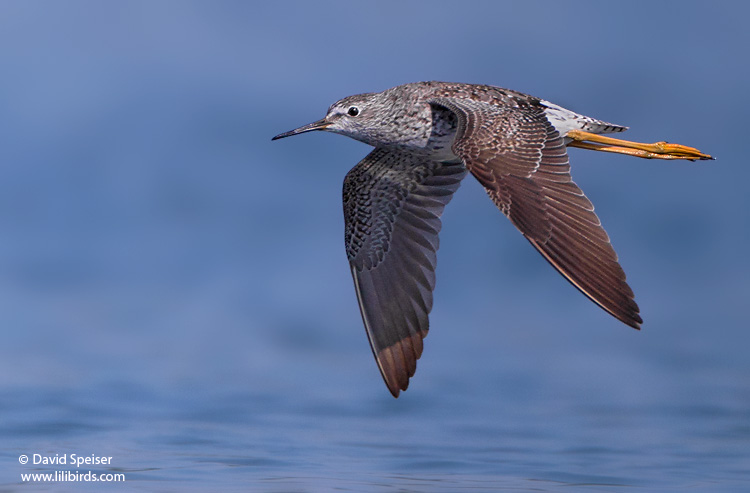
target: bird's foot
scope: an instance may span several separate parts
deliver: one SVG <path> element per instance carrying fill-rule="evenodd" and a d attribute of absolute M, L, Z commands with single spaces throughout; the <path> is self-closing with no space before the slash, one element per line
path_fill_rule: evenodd
<path fill-rule="evenodd" d="M 715 159 L 711 156 L 701 152 L 697 149 L 683 145 L 664 142 L 658 142 L 650 144 L 634 142 L 608 137 L 579 130 L 572 130 L 565 136 L 574 140 L 567 145 L 592 150 L 619 153 L 649 159 L 659 159 L 708 160 Z"/>

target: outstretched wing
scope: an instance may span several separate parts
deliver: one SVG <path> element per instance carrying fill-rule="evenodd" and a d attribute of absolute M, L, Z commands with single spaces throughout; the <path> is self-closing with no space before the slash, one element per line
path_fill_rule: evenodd
<path fill-rule="evenodd" d="M 542 255 L 567 279 L 594 302 L 627 325 L 639 329 L 642 322 L 634 296 L 608 237 L 594 211 L 594 207 L 571 178 L 568 157 L 563 139 L 547 118 L 542 107 L 529 104 L 500 108 L 487 103 L 457 98 L 436 98 L 430 103 L 454 112 L 458 119 L 457 133 L 453 146 L 454 153 L 462 158 L 467 168 L 483 185 L 494 202 Z"/>
<path fill-rule="evenodd" d="M 346 175 L 343 192 L 346 248 L 363 320 L 374 355 L 387 386 L 395 397 L 407 387 L 423 348 L 422 340 L 429 331 L 428 315 L 432 308 L 438 236 L 441 227 L 440 216 L 466 173 L 463 163 L 446 164 L 434 161 L 425 156 L 392 149 L 376 148 Z"/>

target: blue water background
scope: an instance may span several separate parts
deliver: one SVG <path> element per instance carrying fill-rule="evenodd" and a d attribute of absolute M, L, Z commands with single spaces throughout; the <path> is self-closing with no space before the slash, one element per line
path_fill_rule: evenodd
<path fill-rule="evenodd" d="M 743 2 L 119 2 L 0 2 L 0 491 L 622 491 L 750 491 L 750 260 L 750 170 L 747 146 L 750 4 Z M 692 145 L 719 157 L 702 163 L 651 161 L 572 149 L 573 176 L 595 204 L 637 297 L 645 322 L 641 333 L 625 327 L 584 298 L 545 263 L 469 177 L 445 213 L 431 331 L 412 386 L 395 401 L 379 376 L 364 334 L 343 249 L 342 177 L 370 148 L 336 135 L 312 134 L 272 143 L 271 136 L 322 117 L 329 104 L 341 97 L 420 80 L 442 80 L 493 84 L 531 93 L 591 116 L 632 127 L 625 137 L 643 141 L 667 140 Z M 21 483 L 21 473 L 54 471 L 57 467 L 19 463 L 20 454 L 113 456 L 111 465 L 90 470 L 125 473 L 126 483 Z"/>

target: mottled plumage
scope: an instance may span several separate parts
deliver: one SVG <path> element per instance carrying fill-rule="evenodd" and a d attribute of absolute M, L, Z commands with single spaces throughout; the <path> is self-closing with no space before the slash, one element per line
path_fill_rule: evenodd
<path fill-rule="evenodd" d="M 622 268 L 590 201 L 571 179 L 566 145 L 572 145 L 651 158 L 678 159 L 710 159 L 695 149 L 669 144 L 640 144 L 598 137 L 594 134 L 625 131 L 624 127 L 587 117 L 532 96 L 491 86 L 436 82 L 421 82 L 394 87 L 383 92 L 349 96 L 332 105 L 324 119 L 280 135 L 276 139 L 314 130 L 326 130 L 352 137 L 376 148 L 347 174 L 344 183 L 345 244 L 365 328 L 384 380 L 394 397 L 406 389 L 423 349 L 422 339 L 427 335 L 434 287 L 440 216 L 468 170 L 483 186 L 492 200 L 553 267 L 594 302 L 627 325 L 638 329 L 643 322 Z"/>

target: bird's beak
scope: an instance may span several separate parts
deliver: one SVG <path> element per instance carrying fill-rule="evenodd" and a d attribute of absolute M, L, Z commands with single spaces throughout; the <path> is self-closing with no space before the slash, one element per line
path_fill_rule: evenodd
<path fill-rule="evenodd" d="M 331 123 L 325 120 L 326 119 L 322 119 L 315 122 L 311 123 L 290 131 L 279 134 L 272 138 L 272 140 L 275 140 L 307 132 L 318 130 L 323 130 L 327 128 Z"/>

